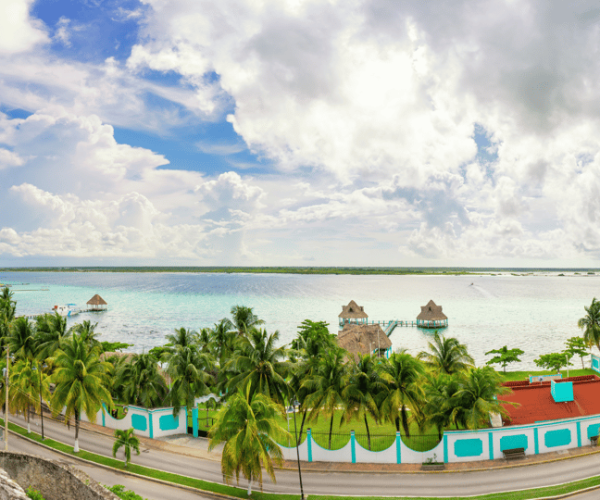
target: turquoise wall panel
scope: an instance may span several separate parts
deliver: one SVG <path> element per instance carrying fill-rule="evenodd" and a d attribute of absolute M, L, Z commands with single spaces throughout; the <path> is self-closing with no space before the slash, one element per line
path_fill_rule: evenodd
<path fill-rule="evenodd" d="M 137 414 L 132 414 L 131 418 L 132 426 L 135 430 L 144 431 L 146 431 L 148 427 L 147 424 L 147 420 L 145 416 Z"/>
<path fill-rule="evenodd" d="M 545 433 L 544 438 L 544 442 L 546 447 L 556 447 L 571 444 L 571 431 L 568 429 L 561 429 L 559 430 L 549 431 Z"/>
<path fill-rule="evenodd" d="M 480 456 L 483 452 L 483 445 L 481 439 L 461 439 L 454 442 L 454 452 L 455 456 L 460 457 L 465 457 Z"/>
<path fill-rule="evenodd" d="M 167 415 L 164 415 L 159 418 L 159 426 L 160 430 L 165 431 L 178 429 L 179 421 L 178 417 L 173 417 L 172 413 Z"/>
<path fill-rule="evenodd" d="M 521 434 L 519 435 L 505 436 L 500 439 L 500 450 L 503 451 L 507 449 L 521 448 L 528 449 L 528 439 L 527 435 Z"/>
<path fill-rule="evenodd" d="M 600 431 L 600 424 L 592 424 L 587 427 L 587 435 L 588 439 L 593 436 L 598 436 Z"/>

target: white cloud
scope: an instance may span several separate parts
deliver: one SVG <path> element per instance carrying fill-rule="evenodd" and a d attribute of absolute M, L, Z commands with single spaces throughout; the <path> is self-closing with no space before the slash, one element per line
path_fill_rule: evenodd
<path fill-rule="evenodd" d="M 34 0 L 3 0 L 0 4 L 0 55 L 5 54 L 12 54 L 27 51 L 40 44 L 47 43 L 48 39 L 47 35 L 41 22 L 30 17 L 29 12 Z"/>
<path fill-rule="evenodd" d="M 0 147 L 0 170 L 4 168 L 17 167 L 23 165 L 24 159 L 17 154 L 9 150 Z"/>

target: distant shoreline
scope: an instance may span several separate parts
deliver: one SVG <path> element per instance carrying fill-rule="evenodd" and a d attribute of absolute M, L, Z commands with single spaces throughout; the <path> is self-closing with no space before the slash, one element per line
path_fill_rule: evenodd
<path fill-rule="evenodd" d="M 171 267 L 163 266 L 147 267 L 34 267 L 0 268 L 0 272 L 77 272 L 81 273 L 92 272 L 121 273 L 208 273 L 231 274 L 294 274 L 317 275 L 435 275 L 439 276 L 476 275 L 493 275 L 509 273 L 513 275 L 522 276 L 532 275 L 540 273 L 561 273 L 565 272 L 582 275 L 589 275 L 600 274 L 600 269 L 581 269 L 573 268 L 569 269 L 547 268 L 530 269 L 526 268 L 422 268 L 416 267 L 410 268 L 376 267 L 233 267 Z"/>

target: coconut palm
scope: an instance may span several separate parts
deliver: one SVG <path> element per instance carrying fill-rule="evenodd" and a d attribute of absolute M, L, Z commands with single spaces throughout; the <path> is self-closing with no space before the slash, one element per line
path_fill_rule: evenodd
<path fill-rule="evenodd" d="M 342 395 L 346 403 L 346 410 L 344 414 L 344 421 L 349 422 L 352 418 L 363 419 L 365 424 L 368 441 L 368 449 L 371 450 L 371 439 L 367 416 L 371 416 L 375 421 L 379 420 L 380 414 L 379 407 L 377 401 L 381 392 L 386 389 L 385 384 L 379 375 L 376 369 L 378 359 L 368 354 L 363 356 L 359 354 L 359 360 L 350 364 L 346 385 Z"/>
<path fill-rule="evenodd" d="M 591 304 L 589 307 L 585 306 L 586 315 L 578 320 L 578 327 L 584 331 L 583 337 L 589 346 L 595 345 L 600 351 L 600 302 L 594 297 Z"/>
<path fill-rule="evenodd" d="M 258 318 L 253 312 L 253 308 L 237 305 L 232 307 L 231 312 L 232 318 L 231 322 L 233 326 L 238 332 L 239 336 L 245 335 L 247 331 L 248 331 L 254 327 L 264 324 L 264 321 Z"/>
<path fill-rule="evenodd" d="M 90 347 L 84 339 L 73 333 L 71 338 L 65 340 L 53 359 L 56 369 L 53 376 L 56 384 L 55 390 L 50 399 L 54 418 L 65 408 L 64 422 L 68 422 L 73 415 L 75 419 L 75 435 L 74 452 L 79 452 L 78 438 L 80 417 L 83 411 L 91 422 L 95 422 L 96 416 L 103 403 L 112 408 L 112 400 L 108 387 L 110 387 L 110 363 L 101 361 L 99 357 L 99 346 Z"/>
<path fill-rule="evenodd" d="M 424 396 L 421 380 L 425 370 L 422 362 L 403 351 L 392 354 L 388 360 L 381 362 L 378 366 L 379 373 L 386 385 L 386 390 L 382 392 L 380 408 L 381 414 L 386 420 L 395 423 L 396 430 L 400 432 L 400 423 L 407 437 L 410 436 L 408 417 L 408 409 L 415 413 L 419 412 Z"/>
<path fill-rule="evenodd" d="M 215 323 L 212 329 L 212 344 L 214 349 L 215 357 L 222 368 L 224 364 L 224 360 L 228 358 L 234 350 L 235 332 L 236 331 L 232 330 L 233 326 L 230 320 L 225 318 L 218 323 Z"/>
<path fill-rule="evenodd" d="M 37 348 L 35 336 L 35 326 L 25 317 L 20 317 L 13 320 L 8 331 L 8 335 L 6 339 L 11 354 L 18 359 L 33 359 L 37 353 Z"/>
<path fill-rule="evenodd" d="M 149 353 L 144 353 L 140 354 L 134 354 L 128 362 L 120 364 L 116 376 L 115 385 L 121 387 L 121 394 L 124 402 L 131 404 L 140 405 L 146 408 L 152 408 L 164 405 L 168 392 L 168 388 L 164 378 L 160 373 L 158 367 L 158 363 L 155 357 Z"/>
<path fill-rule="evenodd" d="M 251 393 L 250 385 L 246 385 L 244 391 L 240 389 L 232 396 L 227 404 L 218 412 L 215 422 L 209 432 L 210 439 L 209 452 L 224 441 L 221 463 L 223 478 L 226 483 L 230 483 L 234 475 L 239 485 L 240 472 L 248 481 L 248 497 L 251 493 L 252 481 L 256 481 L 262 489 L 262 469 L 264 468 L 273 482 L 276 482 L 274 464 L 279 465 L 283 462 L 281 449 L 277 443 L 289 439 L 290 435 L 280 424 L 284 408 L 262 393 Z"/>
<path fill-rule="evenodd" d="M 31 433 L 30 420 L 30 412 L 32 406 L 35 412 L 41 411 L 41 398 L 48 400 L 50 396 L 49 383 L 50 385 L 50 377 L 42 372 L 40 376 L 41 362 L 34 358 L 32 359 L 20 359 L 12 366 L 10 372 L 9 395 L 9 407 L 12 412 L 21 411 L 26 416 L 28 428 L 27 432 Z"/>
<path fill-rule="evenodd" d="M 189 408 L 193 408 L 196 398 L 210 393 L 209 385 L 213 380 L 207 372 L 212 368 L 214 361 L 211 356 L 200 352 L 195 344 L 190 346 L 179 347 L 172 353 L 167 355 L 166 360 L 168 364 L 167 372 L 172 380 L 170 395 L 174 416 L 178 415 L 181 408 L 184 404 Z"/>
<path fill-rule="evenodd" d="M 311 408 L 309 421 L 315 421 L 321 416 L 330 419 L 329 434 L 329 449 L 331 449 L 331 442 L 334 418 L 337 407 L 345 408 L 345 402 L 343 394 L 346 386 L 345 382 L 348 368 L 345 362 L 345 351 L 339 348 L 328 351 L 320 360 L 316 371 L 313 375 L 306 378 L 302 385 L 308 390 L 308 394 L 305 399 L 304 404 L 306 408 Z"/>
<path fill-rule="evenodd" d="M 2 347 L 6 343 L 6 339 L 9 334 L 9 326 L 15 318 L 16 308 L 16 303 L 13 299 L 13 292 L 8 287 L 4 287 L 0 292 L 0 340 Z"/>
<path fill-rule="evenodd" d="M 93 324 L 88 320 L 86 320 L 81 323 L 74 325 L 71 330 L 79 335 L 87 342 L 90 347 L 100 343 L 98 339 L 99 334 L 95 330 L 96 326 L 97 328 L 98 323 Z"/>
<path fill-rule="evenodd" d="M 456 403 L 454 410 L 454 419 L 469 429 L 475 429 L 489 425 L 490 414 L 495 413 L 507 417 L 508 413 L 502 405 L 507 403 L 517 407 L 518 404 L 500 400 L 498 396 L 513 392 L 507 387 L 502 386 L 502 377 L 489 366 L 479 368 L 473 368 L 463 377 L 462 386 L 455 394 Z M 460 411 L 460 418 L 456 415 Z"/>
<path fill-rule="evenodd" d="M 174 330 L 175 334 L 166 335 L 166 339 L 169 341 L 167 345 L 174 349 L 179 347 L 183 348 L 192 346 L 195 342 L 197 333 L 188 329 L 182 327 Z"/>
<path fill-rule="evenodd" d="M 61 343 L 67 334 L 67 318 L 62 316 L 57 313 L 40 315 L 36 319 L 36 337 L 38 356 L 39 359 L 45 359 L 53 356 L 55 351 L 59 348 Z"/>
<path fill-rule="evenodd" d="M 246 336 L 238 338 L 232 359 L 227 363 L 225 368 L 233 374 L 227 385 L 228 390 L 233 393 L 237 388 L 249 385 L 251 395 L 257 392 L 267 395 L 281 405 L 284 401 L 284 397 L 287 393 L 286 379 L 291 365 L 287 359 L 287 351 L 283 346 L 275 347 L 279 340 L 279 331 L 270 334 L 264 329 L 252 329 L 248 331 Z"/>
<path fill-rule="evenodd" d="M 425 363 L 436 371 L 440 373 L 452 374 L 466 370 L 473 365 L 474 361 L 467 351 L 467 347 L 459 342 L 456 338 L 450 337 L 447 338 L 435 331 L 433 338 L 433 342 L 429 342 L 428 345 L 430 352 L 421 352 L 418 357 L 426 362 Z"/>
<path fill-rule="evenodd" d="M 438 432 L 438 437 L 441 441 L 442 435 L 442 431 L 453 423 L 455 419 L 463 420 L 460 408 L 456 409 L 456 394 L 461 388 L 458 376 L 450 376 L 446 374 L 438 374 L 426 374 L 426 382 L 424 387 L 425 395 L 425 404 L 423 410 L 425 417 L 425 422 L 436 427 Z"/>
<path fill-rule="evenodd" d="M 135 450 L 138 456 L 140 453 L 139 447 L 140 445 L 139 438 L 134 435 L 134 428 L 123 430 L 115 429 L 114 435 L 116 439 L 113 445 L 113 457 L 116 457 L 118 451 L 122 446 L 125 459 L 125 467 L 127 467 L 131 459 L 131 449 Z"/>

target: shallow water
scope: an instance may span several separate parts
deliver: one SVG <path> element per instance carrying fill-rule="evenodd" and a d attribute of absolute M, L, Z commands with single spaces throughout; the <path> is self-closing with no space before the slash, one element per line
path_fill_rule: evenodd
<path fill-rule="evenodd" d="M 74 319 L 78 322 L 88 319 L 96 321 L 103 340 L 133 342 L 135 351 L 141 352 L 164 342 L 164 336 L 180 326 L 194 329 L 209 326 L 227 316 L 233 305 L 249 305 L 264 320 L 268 331 L 279 330 L 282 342 L 287 344 L 294 336 L 298 325 L 305 319 L 328 321 L 331 332 L 337 332 L 337 318 L 342 306 L 352 299 L 365 308 L 370 320 L 414 320 L 423 306 L 431 299 L 441 306 L 449 319 L 447 333 L 465 342 L 478 365 L 486 362 L 485 352 L 506 345 L 510 348 L 518 347 L 526 351 L 521 364 L 512 365 L 513 369 L 534 369 L 533 359 L 540 354 L 561 351 L 568 337 L 581 335 L 576 321 L 585 314 L 583 307 L 590 304 L 594 296 L 600 297 L 600 276 L 564 276 L 548 275 L 526 276 L 383 276 L 249 274 L 116 273 L 0 273 L 0 282 L 13 284 L 19 314 L 34 314 L 49 311 L 54 304 L 75 303 L 82 307 L 97 292 L 108 302 L 109 312 L 95 314 L 81 314 Z M 402 347 L 416 353 L 425 348 L 430 332 L 415 328 L 397 328 L 391 336 L 394 348 Z"/>

